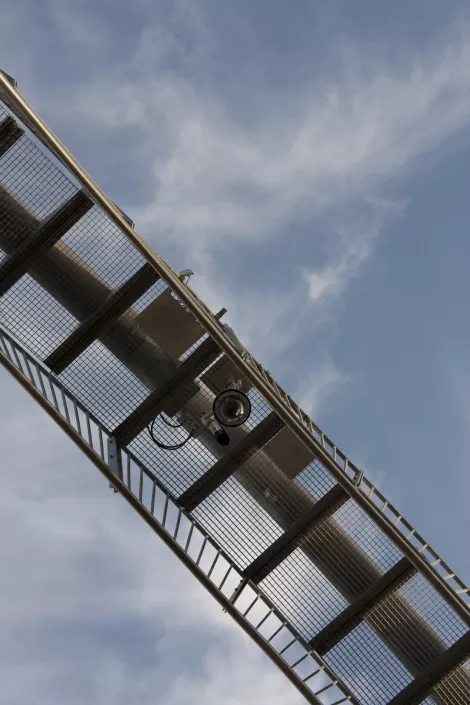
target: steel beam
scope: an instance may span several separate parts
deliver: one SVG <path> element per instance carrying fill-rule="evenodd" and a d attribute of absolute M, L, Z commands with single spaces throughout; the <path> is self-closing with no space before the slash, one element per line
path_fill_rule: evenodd
<path fill-rule="evenodd" d="M 371 607 L 391 593 L 401 581 L 412 578 L 417 572 L 408 558 L 404 557 L 378 580 L 374 583 L 312 639 L 310 640 L 310 644 L 318 654 L 324 654 L 331 650 L 335 645 L 355 628 L 360 621 L 366 609 Z"/>
<path fill-rule="evenodd" d="M 165 410 L 166 405 L 172 402 L 174 398 L 187 392 L 187 385 L 191 382 L 209 365 L 221 354 L 220 347 L 209 337 L 196 348 L 194 352 L 179 365 L 171 378 L 159 388 L 155 389 L 113 432 L 118 444 L 125 445 L 129 443 L 160 413 Z"/>
<path fill-rule="evenodd" d="M 24 132 L 12 117 L 9 116 L 0 123 L 0 158 L 20 139 Z"/>
<path fill-rule="evenodd" d="M 405 688 L 387 704 L 390 705 L 417 705 L 423 701 L 433 688 L 442 679 L 454 669 L 465 662 L 470 656 L 470 631 L 469 631 L 450 647 Z M 455 696 L 460 698 L 454 701 L 456 705 L 463 705 L 469 701 L 466 698 L 465 694 L 461 693 L 459 697 L 456 690 Z M 464 699 L 460 699 L 463 694 Z"/>
<path fill-rule="evenodd" d="M 85 213 L 89 211 L 94 204 L 84 191 L 79 191 L 67 202 L 41 224 L 34 237 L 20 245 L 15 251 L 0 267 L 0 296 L 6 293 L 37 261 L 47 251 L 74 225 L 78 222 Z"/>
<path fill-rule="evenodd" d="M 244 464 L 252 454 L 261 448 L 277 433 L 283 428 L 284 424 L 273 411 L 242 439 L 236 446 L 217 462 L 200 478 L 180 496 L 178 501 L 187 511 L 191 511 L 195 508 Z"/>
<path fill-rule="evenodd" d="M 280 564 L 284 559 L 294 551 L 302 537 L 313 528 L 318 521 L 326 515 L 330 516 L 349 499 L 348 495 L 339 485 L 335 485 L 332 489 L 317 502 L 305 513 L 283 534 L 244 570 L 244 578 L 253 582 L 258 583 Z"/>
<path fill-rule="evenodd" d="M 63 244 L 60 248 L 51 248 L 30 272 L 31 276 L 79 320 L 83 320 L 107 299 L 113 291 L 75 253 Z M 374 562 L 332 517 L 326 521 L 327 538 L 316 532 L 302 545 L 302 550 L 349 602 L 355 599 L 371 584 L 380 578 L 381 574 Z M 408 638 L 411 631 L 418 631 L 427 645 L 426 659 L 431 663 L 447 648 L 430 625 L 407 601 L 400 592 L 376 609 L 381 610 L 383 620 L 381 625 L 375 623 L 373 628 L 414 676 L 420 673 L 423 662 L 423 653 L 417 652 L 415 643 Z M 257 501 L 285 531 L 290 527 L 294 508 L 303 513 L 310 509 L 312 500 L 297 481 L 291 481 L 264 455 L 261 464 L 250 458 L 237 475 L 237 479 L 248 493 Z M 150 390 L 160 387 L 175 371 L 175 364 L 135 326 L 135 313 L 128 311 L 102 336 L 104 345 Z M 22 242 L 29 240 L 38 228 L 38 221 L 0 185 L 0 246 L 5 253 L 11 256 Z M 290 504 L 269 502 L 259 487 L 261 483 L 286 497 L 292 497 Z M 217 457 L 224 455 L 228 449 L 217 444 L 209 433 L 200 438 L 206 448 Z M 458 669 L 454 677 L 455 687 L 470 688 L 470 677 L 466 669 Z M 200 401 L 197 396 L 188 402 L 186 408 L 197 413 Z M 442 696 L 437 700 L 433 693 L 433 699 L 441 705 L 455 705 Z M 398 613 L 403 616 L 399 619 L 400 629 L 393 628 Z M 131 355 L 128 347 L 131 340 L 132 344 Z M 243 435 L 244 426 L 239 429 Z M 418 555 L 425 562 L 423 555 Z"/>
<path fill-rule="evenodd" d="M 176 281 L 177 277 L 163 260 L 133 234 L 113 205 L 40 120 L 23 99 L 4 82 L 5 90 L 22 115 L 26 111 L 48 148 L 56 154 L 60 151 L 63 161 L 110 216 L 164 276 L 188 307 L 204 324 L 231 360 L 238 364 L 247 376 L 284 420 L 317 456 L 324 465 L 386 533 L 404 552 L 468 624 L 469 610 L 453 589 L 435 570 L 424 555 L 415 549 L 392 522 L 362 491 L 352 485 L 339 466 L 334 463 L 320 445 L 301 424 L 294 410 L 290 410 L 250 364 L 241 359 L 214 324 L 191 291 Z M 40 262 L 35 268 L 34 277 L 76 317 L 88 316 L 108 293 L 106 285 L 88 272 L 73 253 L 73 257 L 53 247 L 47 255 L 47 267 Z M 334 541 L 328 538 L 328 548 L 322 544 L 320 536 L 315 538 L 315 547 L 304 543 L 303 550 L 328 576 L 348 600 L 356 598 L 354 584 L 350 580 L 353 563 L 342 564 L 340 548 L 346 550 L 360 570 L 363 589 L 379 576 L 377 569 L 361 548 L 331 519 L 327 522 L 334 531 Z M 417 674 L 422 666 L 422 657 L 407 637 L 411 629 L 418 629 L 437 654 L 445 650 L 445 646 L 433 631 L 431 626 L 411 607 L 404 597 L 399 594 L 389 598 L 404 616 L 399 623 L 407 628 L 398 630 L 375 625 L 376 631 L 412 672 Z M 122 324 L 122 330 L 126 329 L 126 342 L 130 336 L 135 344 L 135 353 L 131 356 L 118 335 L 106 336 L 106 346 L 151 389 L 161 384 L 161 371 L 159 365 L 169 364 L 158 347 L 141 338 L 138 330 L 132 328 L 132 316 Z M 15 206 L 15 213 L 21 216 L 23 238 L 36 231 L 29 228 L 34 219 L 27 211 Z M 267 511 L 285 528 L 290 520 L 283 507 L 272 504 Z M 258 495 L 257 487 L 250 481 L 250 475 L 243 467 L 239 476 L 244 487 L 260 502 L 264 499 Z M 0 239 L 9 253 L 16 248 L 17 239 L 10 236 L 7 218 L 4 222 L 6 230 L 0 232 Z M 467 669 L 458 669 L 455 674 L 455 685 L 470 683 Z M 306 501 L 301 489 L 289 482 L 289 491 L 295 492 L 300 507 Z M 273 466 L 271 481 L 266 474 L 266 482 L 288 482 Z M 81 290 L 80 300 L 73 295 L 75 286 Z M 6 193 L 5 211 L 12 205 Z M 216 456 L 222 448 L 212 448 Z M 73 278 L 74 285 L 69 284 L 69 277 Z M 145 356 L 141 351 L 145 347 Z"/>
<path fill-rule="evenodd" d="M 63 343 L 46 358 L 45 363 L 51 370 L 57 374 L 61 372 L 77 358 L 92 342 L 98 338 L 108 324 L 120 316 L 152 286 L 155 282 L 159 280 L 159 276 L 149 264 L 145 264 L 128 280 L 105 300 L 101 306 L 77 327 Z"/>
<path fill-rule="evenodd" d="M 248 361 L 243 358 L 208 309 L 204 307 L 190 287 L 183 284 L 176 273 L 126 221 L 117 208 L 19 93 L 6 76 L 0 73 L 0 90 L 3 100 L 16 111 L 34 132 L 40 135 L 43 142 L 79 182 L 83 184 L 97 203 L 166 281 L 188 309 L 200 322 L 226 355 L 232 360 L 295 434 L 299 437 L 337 481 L 364 510 L 428 580 L 459 615 L 466 624 L 470 625 L 470 609 L 434 569 L 422 554 L 418 552 L 397 527 L 354 483 L 322 446 L 305 425 L 298 414 L 284 402 L 268 379 L 263 377 Z"/>

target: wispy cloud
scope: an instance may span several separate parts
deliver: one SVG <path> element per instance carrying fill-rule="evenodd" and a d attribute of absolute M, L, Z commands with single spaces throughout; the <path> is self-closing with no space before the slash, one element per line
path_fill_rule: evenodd
<path fill-rule="evenodd" d="M 0 27 L 2 66 L 29 87 L 24 94 L 55 123 L 87 135 L 131 135 L 135 139 L 126 153 L 126 141 L 119 139 L 114 148 L 134 158 L 134 173 L 120 172 L 109 177 L 126 192 L 134 176 L 145 197 L 118 202 L 135 217 L 138 229 L 160 250 L 164 246 L 177 249 L 198 275 L 193 284 L 215 309 L 228 304 L 237 332 L 264 362 L 294 367 L 287 352 L 345 299 L 350 286 L 372 260 L 377 243 L 390 219 L 403 208 L 381 197 L 387 179 L 401 175 L 423 155 L 469 124 L 470 117 L 470 48 L 467 27 L 441 35 L 440 44 L 413 53 L 398 46 L 385 63 L 362 45 L 331 49 L 326 71 L 307 80 L 288 96 L 278 85 L 263 86 L 263 102 L 247 92 L 243 107 L 249 118 L 243 121 L 233 112 L 221 74 L 211 73 L 210 54 L 215 36 L 198 0 L 158 4 L 174 8 L 168 16 L 158 15 L 155 3 L 140 0 L 132 8 L 149 8 L 149 21 L 136 30 L 122 27 L 118 38 L 108 27 L 107 11 L 96 16 L 83 2 L 58 3 L 50 0 L 47 31 L 37 28 L 28 2 L 13 2 Z M 83 460 L 24 399 L 15 407 L 8 383 L 2 380 L 2 393 L 9 403 L 2 419 L 2 494 L 0 501 L 1 556 L 3 569 L 0 651 L 5 702 L 17 705 L 32 701 L 58 703 L 101 705 L 133 702 L 184 705 L 196 702 L 253 705 L 263 700 L 278 705 L 297 702 L 291 688 L 156 541 L 150 533 L 107 488 L 87 475 Z M 316 415 L 330 396 L 350 383 L 351 375 L 338 368 L 323 339 L 298 371 L 297 396 L 304 409 Z M 245 246 L 263 242 L 267 256 L 257 278 L 249 280 L 242 269 L 218 268 L 218 256 L 228 243 Z M 295 236 L 308 241 L 289 277 L 271 286 L 269 268 L 289 251 Z M 60 46 L 72 47 L 80 72 L 59 71 Z M 47 54 L 52 68 L 49 80 L 42 61 Z M 55 42 L 50 40 L 51 25 L 56 28 Z"/>
<path fill-rule="evenodd" d="M 146 168 L 154 182 L 154 197 L 135 213 L 141 228 L 177 240 L 194 252 L 217 244 L 221 236 L 255 239 L 267 237 L 294 216 L 312 216 L 322 207 L 353 197 L 367 197 L 377 185 L 468 123 L 470 116 L 470 46 L 465 34 L 451 35 L 446 44 L 425 53 L 403 58 L 398 65 L 376 65 L 374 57 L 351 49 L 327 76 L 315 78 L 298 91 L 296 115 L 285 112 L 283 93 L 272 90 L 261 114 L 253 115 L 251 130 L 232 118 L 224 100 L 223 86 L 211 84 L 197 87 L 189 78 L 169 72 L 164 48 L 171 44 L 168 39 L 156 51 L 147 28 L 134 55 L 135 69 L 146 66 L 144 77 L 127 84 L 101 78 L 77 91 L 77 106 L 81 113 L 108 126 L 131 125 L 146 136 Z"/>
<path fill-rule="evenodd" d="M 403 212 L 405 204 L 398 202 L 394 203 L 379 199 L 368 199 L 366 204 L 368 207 L 366 216 L 341 225 L 334 230 L 326 246 L 329 251 L 329 255 L 325 266 L 319 269 L 303 269 L 304 277 L 308 285 L 308 292 L 310 300 L 318 308 L 327 308 L 328 304 L 339 298 L 348 288 L 352 280 L 360 274 L 362 267 L 372 255 L 375 242 L 381 234 L 387 221 Z"/>
<path fill-rule="evenodd" d="M 144 1 L 137 4 L 141 25 L 123 51 L 122 37 L 112 36 L 103 14 L 85 7 L 80 0 L 59 8 L 54 0 L 47 5 L 56 27 L 94 69 L 51 91 L 49 107 L 57 121 L 109 136 L 125 131 L 135 137 L 131 148 L 134 171 L 144 193 L 118 203 L 135 218 L 139 230 L 160 250 L 171 249 L 198 273 L 193 285 L 216 308 L 226 304 L 240 335 L 258 356 L 277 361 L 297 342 L 307 328 L 310 332 L 329 316 L 373 256 L 376 243 L 389 219 L 399 211 L 402 205 L 388 203 L 381 194 L 388 179 L 401 174 L 420 157 L 470 122 L 470 47 L 468 26 L 461 23 L 421 50 L 400 49 L 400 54 L 392 51 L 385 61 L 366 45 L 345 41 L 329 48 L 321 75 L 314 72 L 286 96 L 285 87 L 271 83 L 258 85 L 264 99 L 258 103 L 250 93 L 244 106 L 245 120 L 232 110 L 229 87 L 223 84 L 210 59 L 220 40 L 204 2 L 170 2 L 157 11 Z M 266 272 L 240 286 L 243 270 L 217 266 L 220 251 L 226 251 L 228 243 L 241 248 L 261 243 L 266 247 Z M 270 264 L 298 238 L 305 239 L 301 263 L 274 292 L 268 285 Z M 309 233 L 296 234 L 298 224 L 309 224 Z M 354 203 L 361 216 L 349 217 Z M 133 177 L 124 174 L 115 179 L 121 183 Z M 125 153 L 126 139 L 117 144 Z M 7 30 L 4 39 L 12 50 Z"/>
<path fill-rule="evenodd" d="M 313 417 L 317 415 L 318 410 L 333 392 L 337 392 L 340 387 L 345 385 L 350 381 L 348 376 L 337 368 L 329 356 L 324 355 L 318 364 L 315 364 L 308 377 L 302 380 L 298 387 L 296 397 L 301 408 Z"/>
<path fill-rule="evenodd" d="M 438 146 L 470 121 L 470 47 L 467 28 L 454 29 L 437 44 L 421 51 L 407 52 L 385 64 L 366 49 L 349 45 L 331 54 L 329 71 L 306 82 L 289 101 L 297 110 L 286 109 L 284 92 L 272 85 L 265 91 L 262 110 L 249 104 L 250 120 L 241 122 L 230 111 L 224 87 L 209 74 L 200 79 L 205 55 L 198 42 L 182 44 L 174 24 L 151 25 L 143 32 L 132 58 L 134 80 L 126 82 L 104 74 L 75 90 L 76 107 L 80 117 L 111 130 L 130 127 L 141 135 L 142 163 L 148 195 L 144 205 L 131 202 L 122 205 L 133 215 L 141 232 L 158 248 L 175 247 L 202 279 L 194 279 L 194 287 L 210 298 L 229 305 L 242 336 L 258 355 L 275 355 L 266 350 L 266 333 L 284 325 L 283 335 L 271 336 L 282 353 L 297 341 L 308 324 L 309 331 L 331 313 L 331 306 L 340 301 L 373 256 L 376 243 L 390 219 L 403 210 L 403 203 L 391 203 L 380 194 L 388 179 L 401 175 L 422 155 Z M 267 275 L 240 286 L 240 271 L 217 271 L 218 251 L 230 246 L 265 243 L 267 264 L 290 247 L 297 222 L 310 224 L 306 254 L 296 280 L 285 281 L 281 297 L 266 290 Z M 203 37 L 210 51 L 211 35 L 197 4 L 190 18 L 180 11 L 178 21 L 192 37 Z M 185 72 L 174 72 L 171 57 L 184 58 Z M 325 263 L 320 267 L 314 265 L 320 252 Z M 321 229 L 316 227 L 318 217 L 324 218 Z M 193 76 L 187 73 L 193 57 Z M 308 297 L 315 308 L 305 307 Z"/>

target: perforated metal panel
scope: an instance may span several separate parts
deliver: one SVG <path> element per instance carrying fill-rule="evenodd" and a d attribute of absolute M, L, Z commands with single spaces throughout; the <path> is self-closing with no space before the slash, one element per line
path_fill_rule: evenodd
<path fill-rule="evenodd" d="M 86 174 L 82 174 L 18 95 L 0 76 L 4 104 L 0 109 L 0 275 L 26 243 L 34 243 L 45 221 L 82 189 L 94 205 L 48 250 L 27 260 L 27 270 L 0 298 L 0 322 L 3 332 L 0 362 L 24 370 L 17 358 L 22 355 L 32 366 L 48 359 L 73 334 L 78 335 L 93 314 L 148 261 L 161 277 L 123 312 L 100 322 L 97 333 L 56 376 L 42 366 L 44 378 L 74 402 L 78 420 L 91 414 L 107 437 L 123 439 L 121 478 L 140 503 L 156 512 L 155 486 L 168 498 L 161 525 L 174 520 L 174 532 L 190 549 L 193 524 L 203 536 L 196 552 L 210 576 L 224 577 L 213 564 L 222 554 L 236 576 L 224 598 L 236 607 L 264 638 L 277 661 L 310 702 L 368 704 L 422 702 L 443 705 L 470 703 L 470 690 L 467 588 L 388 501 L 304 413 L 249 353 L 234 350 L 215 317 L 158 257 L 146 251 L 131 228 Z M 241 373 L 253 410 L 246 425 L 229 431 L 231 446 L 219 446 L 200 418 L 211 409 L 214 397 L 223 387 L 227 369 Z M 162 445 L 186 445 L 170 451 L 155 444 L 139 417 L 148 405 L 168 415 L 156 414 L 154 432 Z M 347 619 L 320 656 L 310 647 L 329 625 L 347 614 Z M 1 124 L 12 116 L 27 129 L 2 146 Z M 64 161 L 62 166 L 26 134 L 31 125 Z M 208 491 L 186 511 L 183 499 L 210 480 Z M 262 442 L 250 441 L 271 418 L 279 422 Z M 411 568 L 387 583 L 387 589 L 376 589 L 406 559 Z M 42 379 L 37 371 L 26 376 L 42 394 Z M 155 314 L 169 296 L 175 313 Z M 212 337 L 217 344 L 215 353 L 202 357 Z M 261 560 L 265 566 L 260 574 L 249 570 Z M 314 676 L 305 666 L 313 658 L 317 669 Z M 226 458 L 219 476 L 210 471 Z M 95 463 L 107 461 L 105 445 Z M 60 413 L 73 425 L 65 403 Z M 140 469 L 133 480 L 132 462 Z"/>

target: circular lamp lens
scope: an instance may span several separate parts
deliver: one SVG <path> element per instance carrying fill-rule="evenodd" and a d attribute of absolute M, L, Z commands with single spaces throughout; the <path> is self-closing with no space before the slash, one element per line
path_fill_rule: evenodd
<path fill-rule="evenodd" d="M 247 421 L 251 413 L 251 404 L 249 398 L 241 391 L 234 389 L 227 389 L 222 392 L 215 398 L 213 406 L 213 412 L 216 419 L 222 426 L 231 427 L 236 427 L 241 425 Z"/>

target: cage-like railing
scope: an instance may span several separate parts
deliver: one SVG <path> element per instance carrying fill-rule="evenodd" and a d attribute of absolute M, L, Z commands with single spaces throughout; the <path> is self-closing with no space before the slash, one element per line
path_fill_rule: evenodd
<path fill-rule="evenodd" d="M 174 515 L 173 531 L 177 539 L 186 525 L 203 536 L 199 566 L 209 546 L 213 552 L 206 586 L 221 600 L 211 581 L 223 560 L 238 582 L 228 599 L 228 610 L 277 662 L 311 702 L 354 702 L 373 705 L 430 702 L 446 705 L 470 702 L 468 588 L 343 452 L 315 424 L 248 351 L 235 344 L 218 319 L 168 265 L 136 233 L 131 222 L 96 185 L 18 93 L 13 81 L 0 76 L 0 166 L 0 322 L 4 328 L 2 361 L 44 406 L 52 402 L 53 416 L 79 445 L 83 442 L 78 422 L 88 430 L 99 453 L 81 446 L 146 521 L 164 493 L 163 525 Z M 230 431 L 231 447 L 221 450 L 201 426 L 200 417 L 210 406 L 228 364 L 244 378 L 253 413 L 243 429 Z M 267 646 L 236 610 L 242 607 L 265 628 L 272 616 L 292 634 L 292 643 L 272 652 L 275 634 Z M 161 326 L 172 300 L 187 318 L 172 341 Z M 182 423 L 158 426 L 159 444 L 153 443 L 146 428 L 150 420 L 181 417 Z M 318 674 L 299 677 L 298 672 L 313 658 Z M 292 659 L 283 660 L 293 647 L 305 649 Z M 289 442 L 295 450 L 298 466 L 285 450 Z M 160 522 L 157 533 L 170 542 Z M 270 615 L 257 613 L 263 604 Z"/>

